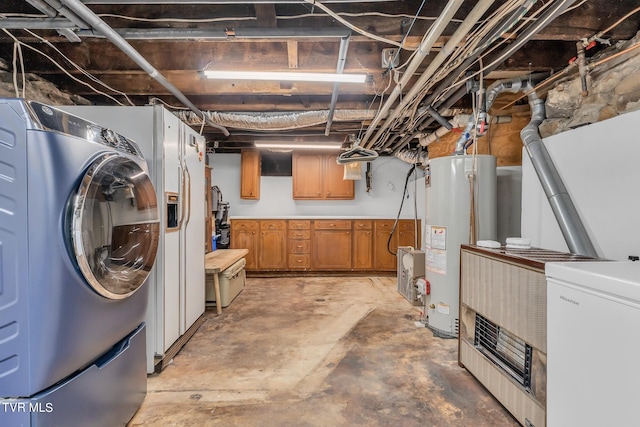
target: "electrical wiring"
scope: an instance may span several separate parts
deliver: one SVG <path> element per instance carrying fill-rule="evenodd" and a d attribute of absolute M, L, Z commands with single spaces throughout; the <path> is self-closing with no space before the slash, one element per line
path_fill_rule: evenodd
<path fill-rule="evenodd" d="M 13 85 L 16 99 L 17 98 L 19 98 L 19 93 L 17 77 L 17 69 L 18 71 L 17 62 L 17 50 L 19 46 L 19 44 L 16 40 L 13 45 L 13 55 L 12 64 L 13 72 L 12 70 Z"/>
<path fill-rule="evenodd" d="M 356 26 L 352 24 L 334 12 L 329 8 L 323 4 L 315 0 L 304 0 L 305 2 L 317 7 L 347 27 L 356 32 L 367 37 L 378 41 L 396 46 L 403 49 L 407 49 L 400 43 L 375 35 Z"/>
<path fill-rule="evenodd" d="M 153 97 L 149 100 L 151 104 L 152 104 L 157 101 L 164 105 L 170 109 L 177 110 L 191 110 L 187 107 L 185 107 L 175 106 L 170 104 L 161 99 L 156 97 Z"/>
<path fill-rule="evenodd" d="M 56 61 L 50 56 L 36 48 L 17 39 L 6 29 L 1 29 L 21 45 L 43 56 L 47 59 L 58 68 L 66 75 L 73 80 L 83 85 L 88 87 L 95 92 L 100 95 L 102 95 L 112 100 L 118 104 L 123 105 L 120 101 L 108 94 L 97 89 L 88 83 L 74 76 L 70 73 L 60 64 Z"/>
<path fill-rule="evenodd" d="M 464 46 L 470 45 L 475 46 L 482 38 L 496 27 L 499 23 L 503 19 L 521 6 L 522 0 L 511 0 L 498 9 L 486 19 L 487 25 L 478 25 L 474 31 L 468 36 Z M 438 81 L 442 78 L 443 74 L 442 70 L 449 69 L 452 62 L 457 60 L 465 51 L 465 47 L 454 51 L 438 72 L 437 72 L 421 87 L 419 92 L 423 93 L 432 87 Z M 406 113 L 398 116 L 409 116 L 408 122 L 415 126 L 415 120 L 421 97 L 415 97 L 413 101 L 406 105 L 403 110 Z M 472 55 L 469 52 L 466 56 Z M 474 38 L 478 41 L 473 42 Z M 409 110 L 412 113 L 408 114 Z"/>
<path fill-rule="evenodd" d="M 22 83 L 22 98 L 26 98 L 26 76 L 22 48 L 20 44 L 17 44 L 17 52 L 19 57 L 21 73 Z"/>
<path fill-rule="evenodd" d="M 21 75 L 22 83 L 22 97 L 25 98 L 26 92 L 26 79 L 24 63 L 22 52 L 21 48 L 20 43 L 15 36 L 9 32 L 5 30 L 6 33 L 14 40 L 13 49 L 12 67 L 13 67 L 12 75 L 14 90 L 16 98 L 20 98 L 20 92 L 18 88 L 18 83 L 17 78 L 18 70 L 17 61 L 19 58 L 20 64 Z"/>
<path fill-rule="evenodd" d="M 135 105 L 130 99 L 127 94 L 112 87 L 103 82 L 99 79 L 81 67 L 63 53 L 54 45 L 50 42 L 37 34 L 27 29 L 23 30 L 44 43 L 48 46 L 53 49 L 75 68 L 88 78 L 104 87 L 105 88 L 121 95 L 128 101 L 131 106 Z M 120 106 L 124 104 L 119 103 Z"/>
<path fill-rule="evenodd" d="M 492 67 L 502 61 L 504 54 L 494 60 L 488 65 L 483 67 L 479 70 L 455 81 L 437 95 L 433 102 L 435 102 L 445 97 L 448 92 L 457 88 L 462 84 L 484 72 L 487 69 Z M 478 58 L 483 58 L 508 41 L 507 39 L 504 39 L 491 47 L 485 52 Z M 553 2 L 548 2 L 539 9 L 534 12 L 532 16 L 537 16 L 553 4 Z M 516 33 L 522 29 L 527 25 L 527 22 L 522 22 L 514 31 Z M 474 61 L 467 69 L 478 62 L 479 61 Z M 460 71 L 459 76 L 467 71 L 465 70 Z"/>

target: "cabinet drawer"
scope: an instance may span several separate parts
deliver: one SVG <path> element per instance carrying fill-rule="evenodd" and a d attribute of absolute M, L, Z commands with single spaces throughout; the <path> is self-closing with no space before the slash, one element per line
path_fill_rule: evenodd
<path fill-rule="evenodd" d="M 393 225 L 395 221 L 391 220 L 379 220 L 375 221 L 375 229 L 378 230 L 386 230 L 390 231 L 393 227 Z"/>
<path fill-rule="evenodd" d="M 289 253 L 292 254 L 307 254 L 311 251 L 309 251 L 310 247 L 310 240 L 290 240 L 289 243 Z"/>
<path fill-rule="evenodd" d="M 354 230 L 368 230 L 372 229 L 372 221 L 370 220 L 354 220 L 353 222 Z"/>
<path fill-rule="evenodd" d="M 293 270 L 294 269 L 308 269 L 310 266 L 310 258 L 309 254 L 289 254 L 288 259 L 288 268 Z"/>
<path fill-rule="evenodd" d="M 398 229 L 401 231 L 414 231 L 415 229 L 415 222 L 412 220 L 400 220 L 398 225 Z"/>
<path fill-rule="evenodd" d="M 282 230 L 286 229 L 286 221 L 282 220 L 273 220 L 271 221 L 260 221 L 260 227 L 262 231 L 269 230 Z"/>
<path fill-rule="evenodd" d="M 310 230 L 290 230 L 289 233 L 289 238 L 292 239 L 309 239 L 310 237 Z"/>
<path fill-rule="evenodd" d="M 308 220 L 289 220 L 288 223 L 288 228 L 291 230 L 306 230 L 310 229 L 310 221 Z"/>
<path fill-rule="evenodd" d="M 231 228 L 234 230 L 242 230 L 257 231 L 259 225 L 258 221 L 250 220 L 231 220 Z"/>
<path fill-rule="evenodd" d="M 340 229 L 341 230 L 351 230 L 351 220 L 315 220 L 313 226 L 313 228 L 317 230 L 321 229 L 326 230 Z"/>

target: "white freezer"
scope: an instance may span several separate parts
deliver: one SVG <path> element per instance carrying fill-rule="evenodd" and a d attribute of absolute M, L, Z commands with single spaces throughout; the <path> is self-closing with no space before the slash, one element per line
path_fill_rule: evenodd
<path fill-rule="evenodd" d="M 637 406 L 640 401 L 640 371 L 636 368 L 640 350 L 640 262 L 576 262 L 572 263 L 546 263 L 547 289 L 547 427 L 581 426 L 588 427 L 639 425 Z"/>

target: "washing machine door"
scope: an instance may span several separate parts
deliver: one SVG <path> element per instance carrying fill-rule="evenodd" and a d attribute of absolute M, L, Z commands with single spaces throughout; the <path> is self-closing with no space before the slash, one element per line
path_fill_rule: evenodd
<path fill-rule="evenodd" d="M 159 216 L 155 191 L 147 173 L 131 158 L 118 154 L 107 154 L 96 160 L 85 173 L 78 189 L 71 201 L 71 234 L 72 246 L 79 269 L 90 286 L 99 294 L 106 298 L 121 299 L 128 297 L 141 287 L 148 275 L 155 261 L 160 231 Z"/>

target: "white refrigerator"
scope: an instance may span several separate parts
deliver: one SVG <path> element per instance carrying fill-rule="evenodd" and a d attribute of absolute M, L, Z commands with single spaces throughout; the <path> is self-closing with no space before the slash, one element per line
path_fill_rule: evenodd
<path fill-rule="evenodd" d="M 640 353 L 640 262 L 572 262 L 572 263 L 546 263 L 547 289 L 547 427 L 579 426 L 583 427 L 620 426 L 639 425 L 637 405 L 640 401 L 640 371 L 637 366 Z"/>
<path fill-rule="evenodd" d="M 205 311 L 205 274 L 204 270 L 205 238 L 205 143 L 205 139 L 161 105 L 136 107 L 106 106 L 74 106 L 62 107 L 66 111 L 102 125 L 129 137 L 138 143 L 148 164 L 160 206 L 161 218 L 164 230 L 160 238 L 157 258 L 148 280 L 150 287 L 147 315 L 147 372 L 152 373 L 170 360 L 188 338 L 189 329 Z"/>

